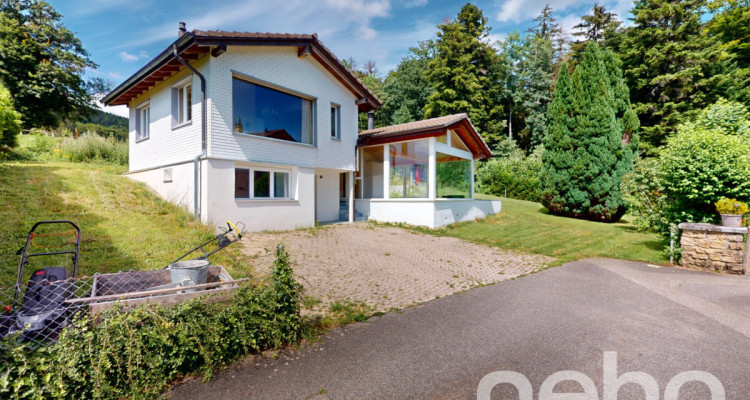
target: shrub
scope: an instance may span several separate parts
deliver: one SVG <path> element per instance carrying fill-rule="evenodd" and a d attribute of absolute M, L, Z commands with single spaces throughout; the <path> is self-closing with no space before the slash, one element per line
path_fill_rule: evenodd
<path fill-rule="evenodd" d="M 621 185 L 621 191 L 628 206 L 628 213 L 635 217 L 633 222 L 637 229 L 644 231 L 652 230 L 661 232 L 668 231 L 669 222 L 662 216 L 662 211 L 667 203 L 667 199 L 663 183 L 659 175 L 658 159 L 648 158 L 650 159 L 637 159 L 634 166 L 634 170 L 624 176 Z"/>
<path fill-rule="evenodd" d="M 541 166 L 541 154 L 543 150 L 540 145 L 532 154 L 526 157 L 520 149 L 514 149 L 506 156 L 493 158 L 479 165 L 476 172 L 477 191 L 482 193 L 519 199 L 537 202 L 540 198 L 539 193 L 539 174 Z"/>
<path fill-rule="evenodd" d="M 246 286 L 239 289 L 228 303 L 209 303 L 196 299 L 171 307 L 143 306 L 127 312 L 116 308 L 98 315 L 96 319 L 81 320 L 73 327 L 65 329 L 56 344 L 31 351 L 28 346 L 9 339 L 0 340 L 0 358 L 4 365 L 0 375 L 0 398 L 35 399 L 50 398 L 73 399 L 144 399 L 157 398 L 170 381 L 189 373 L 200 373 L 208 380 L 213 370 L 249 353 L 297 342 L 301 339 L 302 324 L 299 309 L 301 286 L 294 280 L 287 253 L 279 249 L 272 274 L 272 284 L 265 286 Z"/>
<path fill-rule="evenodd" d="M 118 164 L 127 164 L 128 160 L 128 147 L 127 143 L 117 141 L 113 138 L 106 139 L 92 132 L 86 132 L 78 138 L 72 137 L 64 139 L 61 144 L 61 150 L 63 158 L 76 162 L 92 162 L 101 161 Z"/>
<path fill-rule="evenodd" d="M 0 82 L 0 152 L 5 152 L 2 150 L 7 150 L 16 146 L 16 136 L 20 131 L 20 121 L 21 115 L 15 110 L 10 92 Z"/>
<path fill-rule="evenodd" d="M 750 197 L 750 144 L 747 137 L 731 134 L 735 130 L 726 121 L 714 123 L 708 128 L 691 123 L 680 126 L 676 135 L 669 139 L 660 159 L 660 173 L 669 201 L 663 212 L 664 217 L 672 223 L 687 222 L 715 222 L 719 219 L 713 204 L 722 197 L 727 197 L 747 201 Z M 711 111 L 713 107 L 708 107 L 703 114 Z M 744 123 L 737 119 L 736 124 Z M 705 116 L 700 115 L 699 120 Z"/>

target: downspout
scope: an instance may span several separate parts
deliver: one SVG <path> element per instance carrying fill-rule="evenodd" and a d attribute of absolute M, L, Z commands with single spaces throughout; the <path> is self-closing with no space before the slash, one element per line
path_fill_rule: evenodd
<path fill-rule="evenodd" d="M 199 165 L 200 160 L 207 156 L 207 118 L 206 95 L 206 82 L 205 77 L 187 62 L 179 56 L 178 50 L 176 44 L 173 44 L 173 54 L 176 60 L 200 78 L 201 84 L 201 153 L 194 158 L 194 219 L 199 222 L 200 214 L 200 203 L 201 203 L 199 186 L 201 182 L 200 176 Z"/>

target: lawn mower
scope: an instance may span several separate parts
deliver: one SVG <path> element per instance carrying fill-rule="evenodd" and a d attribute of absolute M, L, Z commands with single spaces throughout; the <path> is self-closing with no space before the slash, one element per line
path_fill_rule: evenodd
<path fill-rule="evenodd" d="M 213 238 L 192 249 L 180 257 L 174 260 L 170 265 L 178 262 L 184 259 L 188 256 L 199 250 L 203 253 L 201 255 L 190 260 L 206 260 L 213 254 L 238 241 L 242 238 L 242 231 L 233 223 L 226 220 L 227 228 L 219 227 L 220 233 Z M 217 247 L 210 251 L 206 251 L 205 247 L 213 243 L 216 242 Z M 243 228 L 246 226 L 242 223 L 238 222 Z M 166 268 L 165 269 L 169 268 L 169 264 Z"/>
<path fill-rule="evenodd" d="M 77 277 L 81 238 L 79 226 L 70 221 L 58 220 L 56 221 L 41 221 L 34 224 L 28 234 L 25 246 L 18 250 L 16 254 L 21 256 L 13 298 L 12 306 L 6 305 L 0 317 L 0 336 L 4 337 L 18 332 L 23 341 L 40 340 L 56 340 L 62 328 L 69 322 L 72 311 L 65 301 L 70 298 L 74 291 L 74 280 L 70 279 Z M 54 256 L 71 254 L 72 274 L 64 267 L 46 267 L 35 270 L 31 275 L 20 303 L 19 298 L 22 291 L 22 282 L 24 270 L 32 257 Z M 51 236 L 73 236 L 73 240 L 54 245 L 34 243 L 37 238 Z M 37 228 L 44 225 L 70 225 L 73 229 L 58 233 L 36 233 Z M 35 253 L 30 252 L 32 247 L 45 248 L 60 248 L 73 245 L 75 249 L 50 251 Z"/>

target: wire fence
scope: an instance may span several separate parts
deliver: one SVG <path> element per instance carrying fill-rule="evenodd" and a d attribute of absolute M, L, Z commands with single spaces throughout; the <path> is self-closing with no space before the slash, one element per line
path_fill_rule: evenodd
<path fill-rule="evenodd" d="M 244 279 L 233 280 L 221 266 L 209 266 L 206 273 L 205 284 L 201 276 L 197 281 L 187 277 L 181 277 L 174 279 L 170 270 L 138 271 L 129 271 L 52 281 L 44 280 L 36 281 L 32 279 L 26 284 L 0 287 L 0 304 L 3 308 L 0 314 L 0 337 L 17 336 L 19 340 L 42 344 L 55 342 L 62 330 L 84 315 L 103 311 L 112 307 L 117 303 L 132 306 L 150 302 L 171 304 L 208 294 L 229 293 L 235 290 Z"/>

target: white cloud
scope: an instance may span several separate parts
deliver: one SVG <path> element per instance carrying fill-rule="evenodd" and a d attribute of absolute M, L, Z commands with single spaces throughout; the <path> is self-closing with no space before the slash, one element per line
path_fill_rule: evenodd
<path fill-rule="evenodd" d="M 573 29 L 573 27 L 581 22 L 581 17 L 577 14 L 569 14 L 562 17 L 558 17 L 557 21 L 560 26 L 562 30 L 562 34 L 563 38 L 571 40 L 581 40 L 580 38 L 576 39 L 573 35 L 574 32 L 580 31 L 580 29 Z"/>
<path fill-rule="evenodd" d="M 122 79 L 122 77 L 123 77 L 121 73 L 113 71 L 107 73 L 107 76 L 113 79 L 118 80 Z"/>
<path fill-rule="evenodd" d="M 580 0 L 558 0 L 552 3 L 548 0 L 504 0 L 501 5 L 499 13 L 497 15 L 497 21 L 504 22 L 512 21 L 518 23 L 528 19 L 532 19 L 539 14 L 546 4 L 550 4 L 554 12 L 560 12 L 565 10 L 571 6 L 580 6 Z"/>
<path fill-rule="evenodd" d="M 498 42 L 504 42 L 507 37 L 507 33 L 490 33 L 485 40 L 485 41 L 495 48 L 498 49 L 500 48 L 498 44 Z"/>
<path fill-rule="evenodd" d="M 134 62 L 138 60 L 139 58 L 137 55 L 131 54 L 125 51 L 121 51 L 118 55 L 122 61 L 127 62 Z"/>
<path fill-rule="evenodd" d="M 428 2 L 428 0 L 410 0 L 412 1 L 408 1 L 404 6 L 404 7 L 409 8 L 416 7 L 420 7 L 425 6 Z"/>

